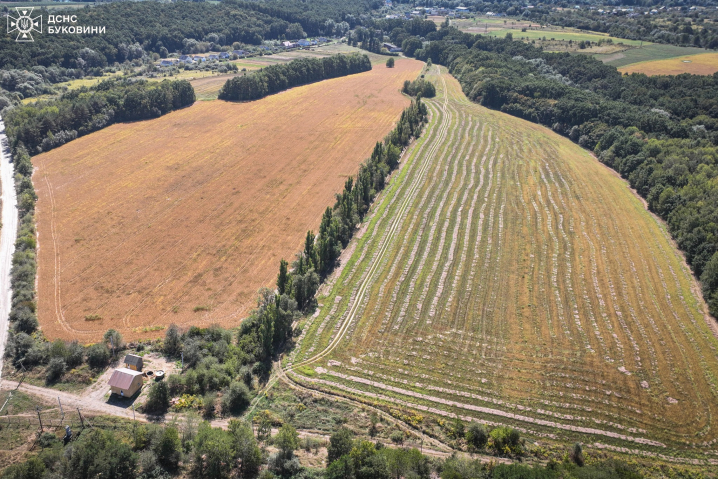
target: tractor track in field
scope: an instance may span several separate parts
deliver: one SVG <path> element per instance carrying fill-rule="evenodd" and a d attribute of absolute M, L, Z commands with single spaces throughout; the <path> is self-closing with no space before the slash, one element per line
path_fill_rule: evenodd
<path fill-rule="evenodd" d="M 349 312 L 340 329 L 330 343 L 324 350 L 312 357 L 290 366 L 289 371 L 324 358 L 334 350 L 343 338 L 358 312 L 361 306 L 363 298 L 372 283 L 371 279 L 380 266 L 383 257 L 391 244 L 390 240 L 396 233 L 402 223 L 399 219 L 412 202 L 413 196 L 407 195 L 398 212 L 397 219 L 392 225 L 381 246 L 376 259 L 368 272 L 364 275 L 364 279 L 360 287 Z M 421 185 L 421 181 L 430 164 L 430 160 L 435 154 L 442 142 L 439 140 L 434 143 L 421 166 L 421 171 L 410 192 L 415 192 Z M 442 111 L 446 115 L 448 104 L 448 93 L 446 84 L 438 66 L 436 67 L 443 84 L 444 96 Z M 448 130 L 450 119 L 445 116 L 440 128 L 439 138 L 444 138 Z"/>

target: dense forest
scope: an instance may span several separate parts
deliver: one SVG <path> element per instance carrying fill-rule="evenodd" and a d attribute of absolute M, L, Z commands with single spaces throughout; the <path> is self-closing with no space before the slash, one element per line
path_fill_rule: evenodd
<path fill-rule="evenodd" d="M 454 8 L 460 6 L 469 7 L 472 13 L 484 14 L 490 12 L 506 15 L 509 23 L 517 19 L 543 25 L 571 27 L 589 31 L 604 32 L 616 37 L 658 43 L 700 47 L 714 49 L 718 48 L 718 11 L 714 10 L 718 3 L 714 0 L 694 0 L 690 1 L 674 0 L 663 1 L 657 0 L 633 0 L 613 1 L 581 0 L 573 2 L 562 0 L 547 0 L 539 3 L 519 1 L 487 0 L 447 0 L 435 2 L 410 2 L 400 0 L 393 3 L 411 3 L 419 7 L 424 6 L 429 7 L 434 6 Z M 691 6 L 707 7 L 706 9 L 690 10 Z"/>
<path fill-rule="evenodd" d="M 464 34 L 453 28 L 443 28 L 428 37 L 431 41 L 424 49 L 416 50 L 416 57 L 448 66 L 469 98 L 486 106 L 532 121 L 546 125 L 596 153 L 600 160 L 620 173 L 647 201 L 650 209 L 667 221 L 671 232 L 697 277 L 702 281 L 704 296 L 713 315 L 718 315 L 718 191 L 715 180 L 718 172 L 718 73 L 711 76 L 680 75 L 648 77 L 642 74 L 622 75 L 615 69 L 587 56 L 545 52 L 522 42 Z"/>
<path fill-rule="evenodd" d="M 241 101 L 254 100 L 296 86 L 312 83 L 323 80 L 372 70 L 371 61 L 367 56 L 358 54 L 346 55 L 338 54 L 330 57 L 320 58 L 300 58 L 285 64 L 270 65 L 256 72 L 249 73 L 245 75 L 231 78 L 224 84 L 219 93 L 219 100 Z"/>
<path fill-rule="evenodd" d="M 0 37 L 0 69 L 30 69 L 35 66 L 85 69 L 104 66 L 136 58 L 148 53 L 156 53 L 163 57 L 169 53 L 184 51 L 188 42 L 206 42 L 217 47 L 231 46 L 233 42 L 260 44 L 263 40 L 291 38 L 291 31 L 303 31 L 305 35 L 331 35 L 337 22 L 347 20 L 352 28 L 360 21 L 359 14 L 370 9 L 371 3 L 367 1 L 314 0 L 304 3 L 286 1 L 258 2 L 246 2 L 229 0 L 217 5 L 193 2 L 162 3 L 154 2 L 116 2 L 91 8 L 75 9 L 70 12 L 77 17 L 77 25 L 106 27 L 106 34 L 37 34 L 34 43 L 17 43 L 9 36 Z M 43 11 L 43 18 L 47 21 L 48 11 Z"/>
<path fill-rule="evenodd" d="M 4 122 L 13 148 L 22 146 L 31 154 L 36 154 L 59 146 L 75 138 L 98 130 L 116 122 L 140 120 L 157 117 L 169 112 L 192 104 L 195 100 L 194 88 L 185 80 L 156 82 L 123 80 L 106 80 L 90 88 L 85 87 L 66 93 L 56 100 L 35 102 L 17 106 L 5 112 Z"/>

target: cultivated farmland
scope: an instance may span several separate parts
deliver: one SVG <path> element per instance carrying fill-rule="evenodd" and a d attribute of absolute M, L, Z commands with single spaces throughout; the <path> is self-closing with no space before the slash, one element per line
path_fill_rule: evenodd
<path fill-rule="evenodd" d="M 38 297 L 39 320 L 46 337 L 93 341 L 109 328 L 118 328 L 127 339 L 158 336 L 168 323 L 203 326 L 212 324 L 235 325 L 254 307 L 257 288 L 274 285 L 280 258 L 292 259 L 309 229 L 317 230 L 322 213 L 375 145 L 392 127 L 409 100 L 398 92 L 404 80 L 416 78 L 423 64 L 407 59 L 398 61 L 395 68 L 375 67 L 373 71 L 300 87 L 254 102 L 235 104 L 217 101 L 202 102 L 151 121 L 114 125 L 34 158 L 39 246 Z"/>
<path fill-rule="evenodd" d="M 595 58 L 607 64 L 620 68 L 635 63 L 673 58 L 683 56 L 700 54 L 705 53 L 705 49 L 690 47 L 683 47 L 667 44 L 644 44 L 641 48 L 632 48 L 621 52 L 610 54 L 596 54 Z"/>
<path fill-rule="evenodd" d="M 304 324 L 300 344 L 284 363 L 290 376 L 304 385 L 416 412 L 411 422 L 421 425 L 427 415 L 512 425 L 528 437 L 580 441 L 590 447 L 691 461 L 718 461 L 714 455 L 705 455 L 718 443 L 718 358 L 718 344 L 696 292 L 693 278 L 665 230 L 621 179 L 579 147 L 543 127 L 469 103 L 452 76 L 426 75 L 437 84 L 438 96 L 427 102 L 432 118 L 425 134 L 408 150 L 402 167 L 373 210 L 373 215 L 331 287 L 319 299 L 321 310 Z"/>
<path fill-rule="evenodd" d="M 641 62 L 628 65 L 618 69 L 624 73 L 643 73 L 650 76 L 655 75 L 676 75 L 686 73 L 701 75 L 710 75 L 718 71 L 718 53 L 703 53 L 701 54 L 684 56 L 668 59 Z"/>

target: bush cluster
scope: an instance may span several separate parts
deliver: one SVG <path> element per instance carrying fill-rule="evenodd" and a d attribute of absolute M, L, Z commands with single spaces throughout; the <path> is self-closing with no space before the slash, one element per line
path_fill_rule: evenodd
<path fill-rule="evenodd" d="M 422 78 L 412 81 L 406 80 L 403 85 L 402 92 L 411 96 L 415 96 L 419 95 L 425 98 L 433 98 L 436 94 L 436 90 L 434 84 L 431 82 Z"/>

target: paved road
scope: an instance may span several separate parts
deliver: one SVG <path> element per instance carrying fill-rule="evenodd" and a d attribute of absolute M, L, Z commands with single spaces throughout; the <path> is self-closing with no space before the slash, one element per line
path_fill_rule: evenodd
<path fill-rule="evenodd" d="M 4 123 L 0 120 L 0 168 L 1 194 L 0 199 L 2 203 L 1 219 L 2 227 L 0 231 L 0 378 L 2 374 L 3 360 L 8 330 L 8 319 L 11 303 L 10 272 L 18 224 L 17 201 L 13 178 L 13 166 L 8 146 Z"/>

